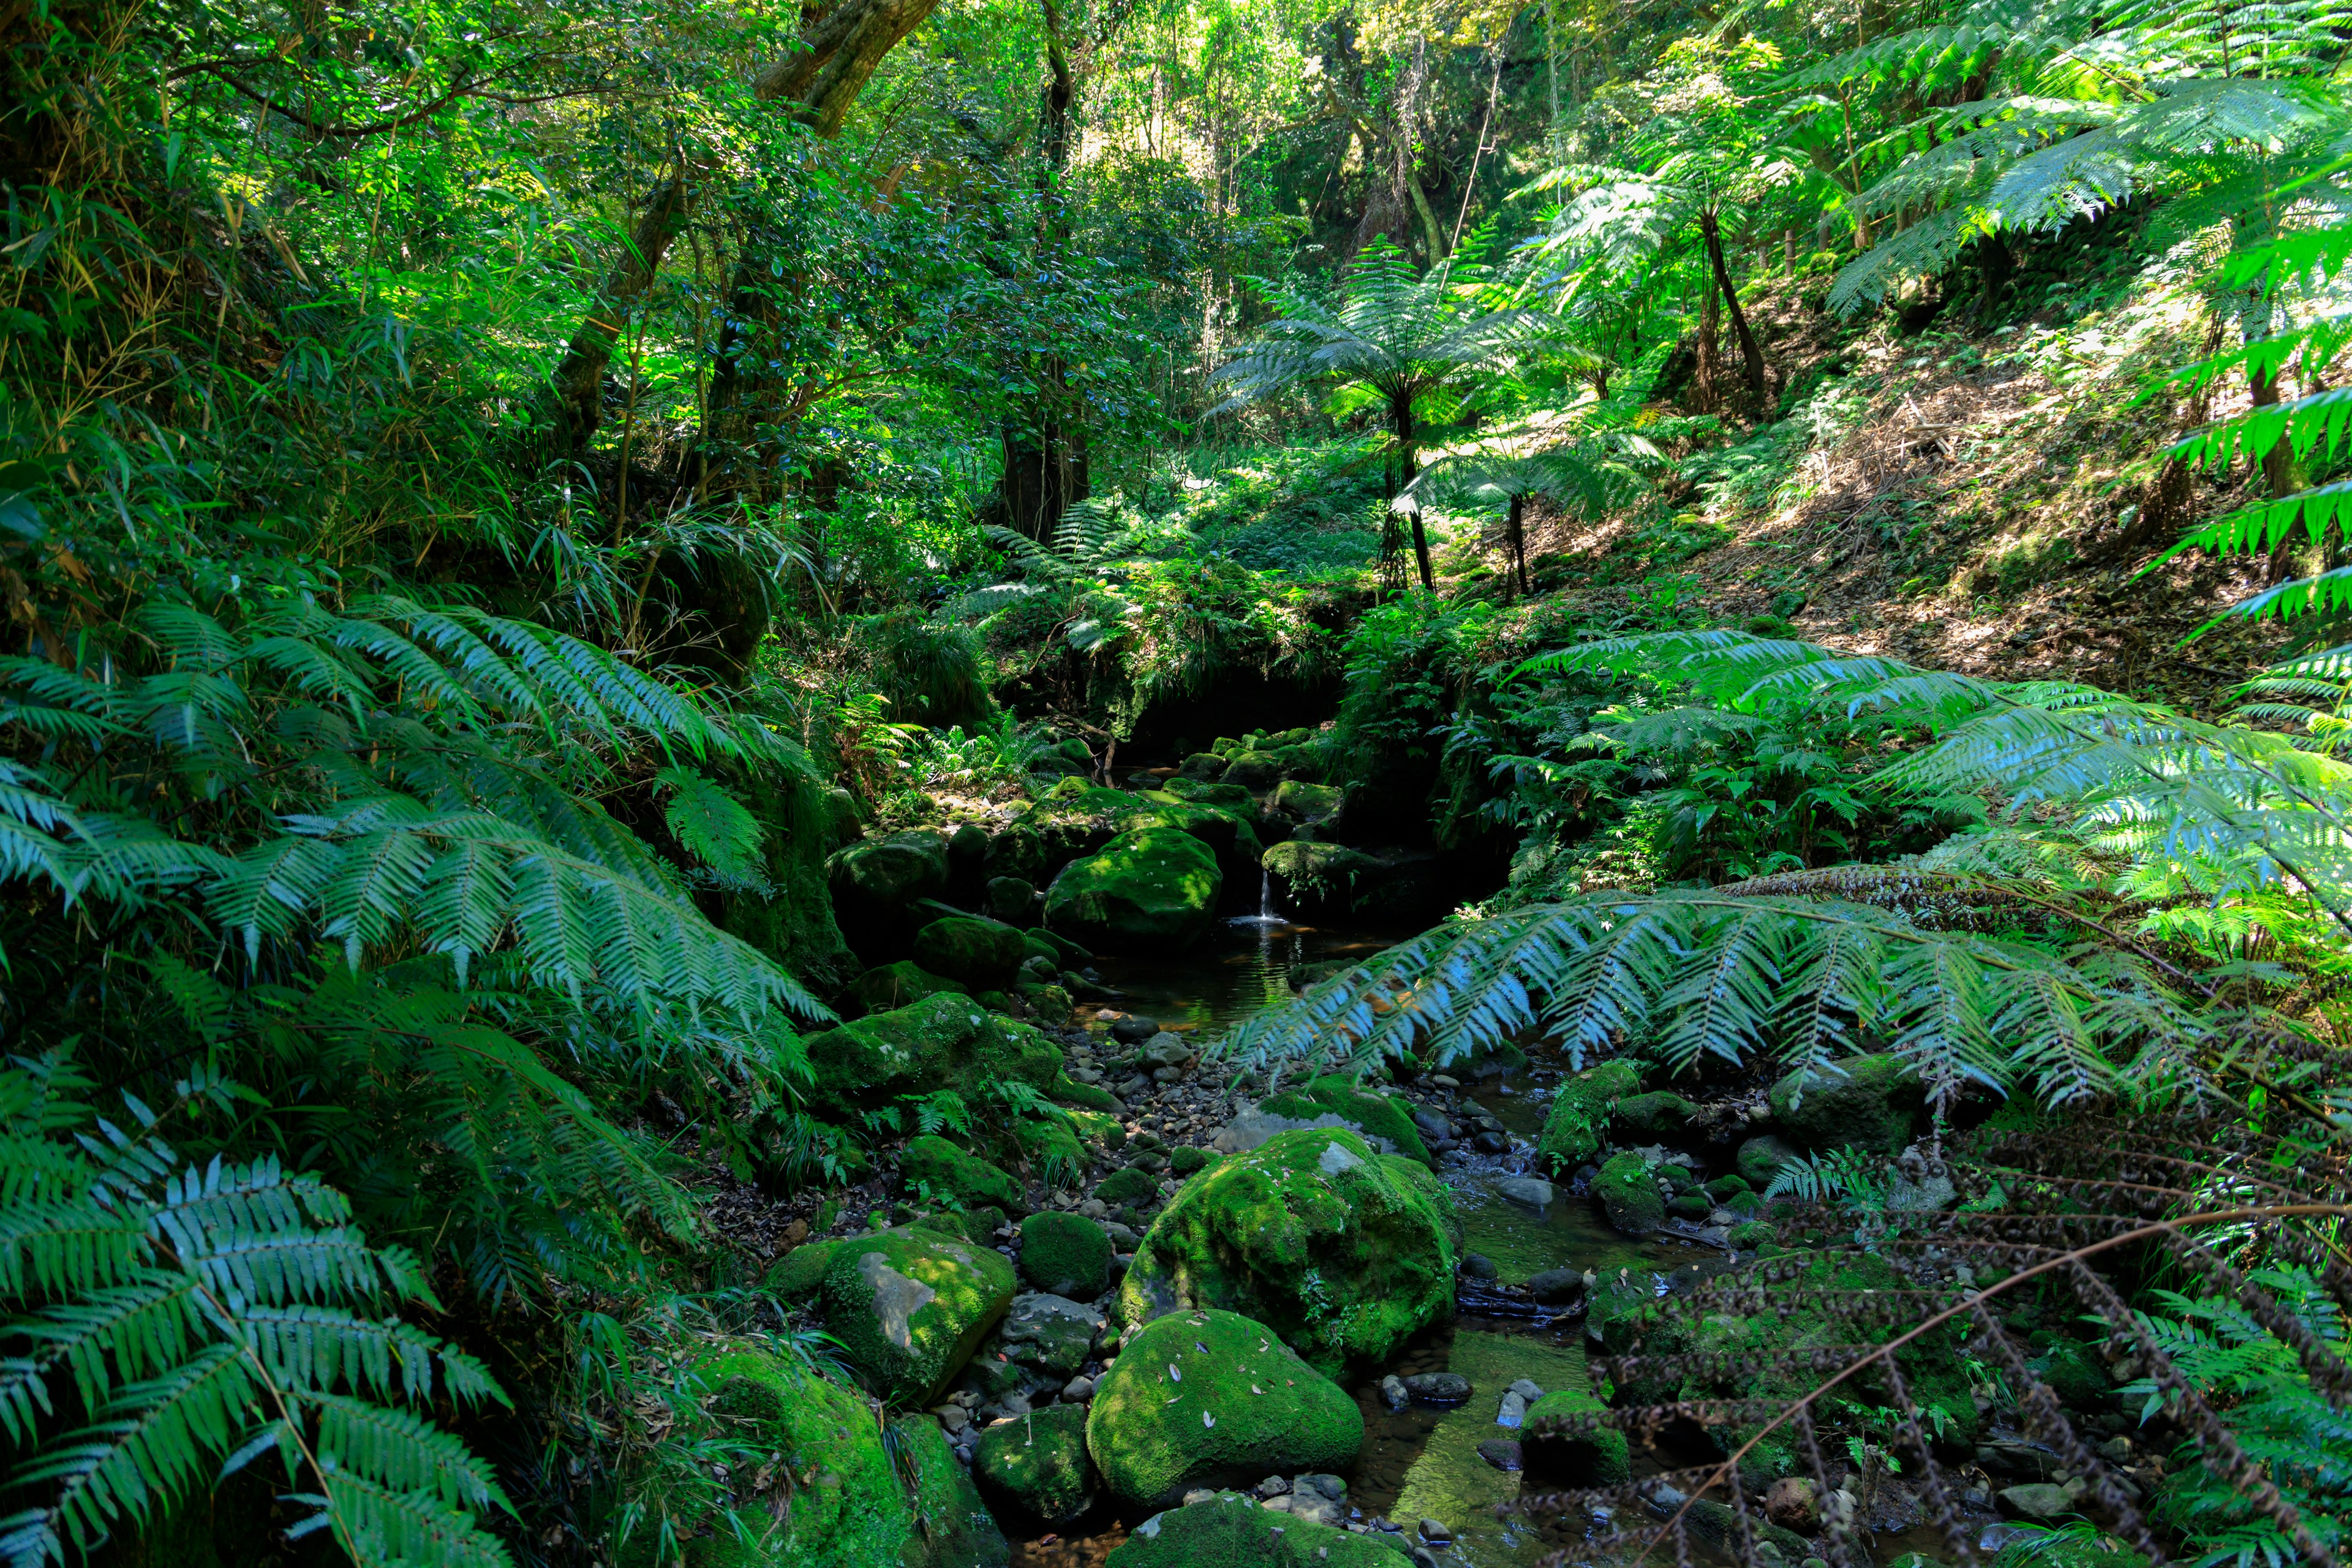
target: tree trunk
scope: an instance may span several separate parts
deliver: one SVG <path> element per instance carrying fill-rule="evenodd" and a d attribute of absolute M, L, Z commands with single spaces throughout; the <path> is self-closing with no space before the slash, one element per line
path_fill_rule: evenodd
<path fill-rule="evenodd" d="M 1391 402 L 1391 419 L 1399 453 L 1399 493 L 1410 487 L 1417 474 L 1414 417 L 1409 398 Z M 1419 576 L 1425 591 L 1435 592 L 1431 553 L 1422 510 L 1416 504 L 1408 515 Z"/>
<path fill-rule="evenodd" d="M 1717 216 L 1712 211 L 1703 211 L 1700 217 L 1702 233 L 1713 273 L 1742 352 L 1744 376 L 1754 416 L 1761 416 L 1766 393 L 1766 369 L 1763 355 L 1750 330 L 1725 262 Z"/>
<path fill-rule="evenodd" d="M 1523 515 L 1526 497 L 1516 492 L 1511 495 L 1507 527 L 1507 540 L 1516 568 L 1518 595 L 1525 598 L 1532 594 L 1527 559 Z"/>
<path fill-rule="evenodd" d="M 2284 430 L 2272 447 L 2261 456 L 2259 463 L 2268 494 L 2275 500 L 2305 489 L 2301 466 L 2294 461 L 2291 438 Z M 2279 388 L 2284 368 L 2266 375 L 2249 364 L 2248 378 L 2252 406 L 2256 409 L 2276 405 L 2281 400 Z M 2294 532 L 2292 523 L 2269 554 L 2265 582 L 2272 585 L 2284 582 L 2292 574 Z"/>
<path fill-rule="evenodd" d="M 794 103 L 794 113 L 828 139 L 837 132 L 859 92 L 890 49 L 926 18 L 937 0 L 840 0 L 803 28 L 802 47 L 761 68 L 752 82 L 755 99 Z M 651 285 L 711 168 L 699 161 L 682 164 L 651 201 L 635 226 L 629 248 L 614 265 L 585 320 L 572 339 L 551 381 L 557 421 L 574 450 L 585 444 L 601 422 L 601 385 L 628 309 Z"/>
<path fill-rule="evenodd" d="M 1690 405 L 1697 413 L 1713 413 L 1721 406 L 1719 332 L 1720 314 L 1718 291 L 1710 272 L 1702 286 L 1702 299 L 1691 385 Z"/>

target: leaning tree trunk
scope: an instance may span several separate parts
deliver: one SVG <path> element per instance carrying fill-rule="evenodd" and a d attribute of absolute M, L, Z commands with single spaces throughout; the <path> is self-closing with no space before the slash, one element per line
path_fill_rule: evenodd
<path fill-rule="evenodd" d="M 601 422 L 602 384 L 627 313 L 651 286 L 712 169 L 707 162 L 684 162 L 655 194 L 632 233 L 630 245 L 614 265 L 551 380 L 555 418 L 573 449 L 584 446 Z M 803 27 L 800 48 L 761 68 L 751 84 L 755 99 L 794 104 L 793 113 L 826 138 L 836 133 L 861 89 L 891 48 L 927 17 L 937 0 L 841 0 Z"/>
<path fill-rule="evenodd" d="M 1713 211 L 1703 211 L 1700 216 L 1702 234 L 1710 266 L 1741 349 L 1744 375 L 1753 415 L 1761 416 L 1766 392 L 1766 369 L 1763 355 L 1751 331 L 1726 267 L 1717 216 Z"/>
<path fill-rule="evenodd" d="M 1507 528 L 1507 542 L 1516 567 L 1517 592 L 1520 597 L 1532 596 L 1526 552 L 1526 540 L 1523 519 L 1526 496 L 1515 491 L 1510 497 Z"/>

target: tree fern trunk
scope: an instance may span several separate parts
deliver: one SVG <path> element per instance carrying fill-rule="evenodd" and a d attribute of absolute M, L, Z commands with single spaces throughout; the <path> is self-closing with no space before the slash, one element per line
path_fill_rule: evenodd
<path fill-rule="evenodd" d="M 1391 418 L 1399 453 L 1400 493 L 1411 485 L 1417 473 L 1414 419 L 1410 397 L 1391 401 Z M 1420 578 L 1424 590 L 1435 592 L 1431 553 L 1422 511 L 1416 504 L 1409 513 L 1411 534 Z"/>
<path fill-rule="evenodd" d="M 1515 492 L 1510 499 L 1507 529 L 1508 544 L 1516 568 L 1517 591 L 1521 597 L 1531 595 L 1531 589 L 1528 567 L 1523 515 L 1526 497 Z"/>
<path fill-rule="evenodd" d="M 1766 366 L 1760 349 L 1751 331 L 1726 266 L 1717 217 L 1712 211 L 1704 211 L 1700 218 L 1702 234 L 1712 271 L 1741 349 L 1745 382 L 1753 414 L 1761 417 L 1766 394 Z"/>

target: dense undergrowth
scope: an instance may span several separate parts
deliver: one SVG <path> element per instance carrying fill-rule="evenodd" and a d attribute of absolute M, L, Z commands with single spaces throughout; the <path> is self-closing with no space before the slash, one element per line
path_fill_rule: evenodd
<path fill-rule="evenodd" d="M 2332 13 L 1867 15 L 1850 53 L 1815 59 L 1810 21 L 1662 22 L 1640 47 L 1563 8 L 1437 22 L 1404 7 L 1168 15 L 1149 59 L 1129 11 L 857 5 L 802 18 L 668 4 L 288 13 L 207 4 L 32 5 L 0 14 L 0 1292 L 8 1562 L 672 1563 L 755 1540 L 799 1470 L 744 1447 L 719 1390 L 743 1345 L 812 1409 L 889 1434 L 877 1476 L 946 1552 L 939 1436 L 868 1396 L 710 1213 L 719 1189 L 845 1203 L 912 1136 L 947 1135 L 1059 1182 L 1098 1127 L 1018 1077 L 877 1106 L 822 1103 L 803 1037 L 861 1005 L 826 858 L 906 827 L 987 826 L 1147 765 L 1230 771 L 1246 745 L 1308 811 L 1213 800 L 1372 878 L 1411 853 L 1462 868 L 1455 916 L 1238 1032 L 1238 1061 L 1389 1073 L 1538 1037 L 1700 1088 L 1889 1052 L 1924 1086 L 1936 1149 L 2002 1105 L 2091 1140 L 2126 1110 L 2177 1115 L 2168 1214 L 2267 1184 L 2208 1245 L 2263 1295 L 2149 1266 L 2070 1306 L 2168 1353 L 2135 1352 L 2180 1459 L 2146 1515 L 2172 1550 L 2243 1567 L 2334 1552 L 2345 1472 L 2341 1229 L 2333 1167 L 2352 867 L 2340 544 L 2341 106 Z M 1843 1233 L 1884 1209 L 1883 1158 L 1817 1178 Z M 1988 1397 L 2023 1409 L 2034 1378 L 1979 1367 Z M 1546 110 L 1515 49 L 1571 79 Z M 1201 123 L 1155 142 L 1171 91 Z M 2175 651 L 2242 589 L 2233 624 Z"/>

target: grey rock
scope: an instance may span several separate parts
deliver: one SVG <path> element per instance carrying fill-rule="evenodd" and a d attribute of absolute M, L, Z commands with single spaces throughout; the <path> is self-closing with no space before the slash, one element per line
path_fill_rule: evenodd
<path fill-rule="evenodd" d="M 1999 1491 L 1995 1500 L 1998 1508 L 2006 1517 L 2048 1522 L 2074 1511 L 2074 1501 L 2063 1488 L 2044 1481 L 2012 1486 Z"/>
<path fill-rule="evenodd" d="M 1510 1392 L 1517 1394 L 1525 1400 L 1530 1404 L 1542 1398 L 1546 1391 L 1530 1379 L 1521 1378 L 1507 1385 Z"/>
<path fill-rule="evenodd" d="M 1392 1373 L 1383 1377 L 1380 1385 L 1381 1395 L 1386 1407 L 1392 1412 L 1402 1411 L 1411 1404 L 1411 1395 L 1402 1380 Z"/>
<path fill-rule="evenodd" d="M 1402 1385 L 1413 1400 L 1426 1405 L 1456 1405 L 1467 1400 L 1473 1392 L 1473 1384 L 1466 1377 L 1451 1372 L 1416 1374 L 1402 1380 Z"/>
<path fill-rule="evenodd" d="M 1136 1054 L 1133 1064 L 1141 1069 L 1150 1070 L 1181 1066 L 1191 1059 L 1192 1053 L 1180 1036 L 1169 1031 L 1162 1031 L 1150 1037 Z"/>
<path fill-rule="evenodd" d="M 1528 1287 L 1534 1300 L 1546 1305 L 1557 1305 L 1574 1301 L 1583 1295 L 1586 1287 L 1583 1276 L 1574 1269 L 1563 1268 L 1538 1273 L 1528 1281 Z"/>
<path fill-rule="evenodd" d="M 1494 1280 L 1499 1278 L 1499 1269 L 1493 1260 L 1483 1254 L 1474 1252 L 1465 1254 L 1460 1260 L 1459 1270 L 1465 1277 L 1485 1280 Z"/>
<path fill-rule="evenodd" d="M 1472 1142 L 1474 1149 L 1482 1153 L 1496 1155 L 1506 1153 L 1508 1149 L 1508 1140 L 1504 1133 L 1497 1131 L 1480 1131 Z"/>
<path fill-rule="evenodd" d="M 1423 1518 L 1419 1521 L 1418 1531 L 1420 1538 L 1426 1542 L 1438 1545 L 1450 1544 L 1454 1539 L 1453 1533 L 1447 1526 L 1434 1519 Z"/>
<path fill-rule="evenodd" d="M 1548 1206 L 1554 1200 L 1555 1189 L 1551 1183 L 1536 1178 L 1521 1176 L 1507 1178 L 1497 1184 L 1496 1190 L 1501 1195 L 1514 1203 L 1539 1210 Z"/>
<path fill-rule="evenodd" d="M 1476 1450 L 1481 1458 L 1497 1468 L 1507 1472 L 1517 1471 L 1522 1468 L 1521 1446 L 1517 1441 L 1507 1439 L 1491 1439 L 1480 1442 Z"/>
<path fill-rule="evenodd" d="M 1294 1478 L 1294 1490 L 1310 1491 L 1328 1500 L 1339 1501 L 1346 1498 L 1348 1488 L 1346 1481 L 1338 1475 L 1327 1473 L 1303 1473 Z"/>
<path fill-rule="evenodd" d="M 1496 1417 L 1496 1425 L 1517 1429 L 1524 1425 L 1528 1402 L 1525 1396 L 1514 1389 L 1504 1394 Z"/>
<path fill-rule="evenodd" d="M 1416 1107 L 1412 1113 L 1412 1119 L 1417 1130 L 1426 1138 L 1443 1138 L 1450 1135 L 1451 1126 L 1449 1119 L 1440 1112 L 1428 1107 Z"/>
<path fill-rule="evenodd" d="M 1081 1376 L 1069 1381 L 1061 1391 L 1061 1398 L 1067 1403 L 1086 1403 L 1091 1401 L 1096 1392 L 1096 1384 L 1093 1379 Z"/>
<path fill-rule="evenodd" d="M 1306 1129 L 1343 1129 L 1358 1134 L 1382 1152 L 1393 1154 L 1401 1152 L 1390 1139 L 1364 1134 L 1360 1128 L 1335 1113 L 1325 1112 L 1311 1120 L 1285 1117 L 1253 1107 L 1244 1110 L 1209 1139 L 1207 1147 L 1223 1154 L 1251 1152 L 1279 1132 Z"/>
<path fill-rule="evenodd" d="M 1989 1556 L 1999 1553 L 2018 1542 L 2033 1540 L 2047 1532 L 2037 1528 L 2004 1523 L 1988 1525 L 1977 1542 L 1977 1551 Z"/>
<path fill-rule="evenodd" d="M 1112 1038 L 1124 1044 L 1139 1045 L 1161 1032 L 1158 1021 L 1135 1016 L 1129 1016 L 1112 1021 L 1109 1031 Z"/>
<path fill-rule="evenodd" d="M 1286 1479 L 1278 1475 L 1269 1475 L 1259 1482 L 1254 1489 L 1255 1494 L 1262 1500 L 1286 1495 L 1292 1490 L 1292 1483 Z"/>

